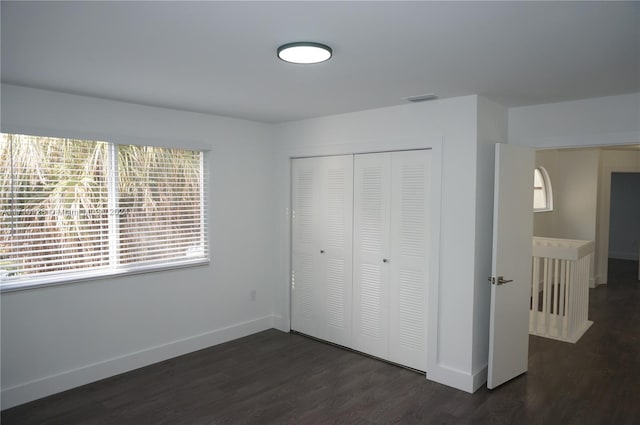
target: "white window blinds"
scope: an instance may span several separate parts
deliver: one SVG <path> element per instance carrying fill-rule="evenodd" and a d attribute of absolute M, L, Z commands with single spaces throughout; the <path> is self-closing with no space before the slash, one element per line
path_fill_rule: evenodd
<path fill-rule="evenodd" d="M 202 151 L 131 145 L 118 145 L 107 142 L 2 134 L 0 145 L 1 187 L 0 204 L 2 226 L 0 230 L 0 282 L 3 290 L 37 284 L 63 281 L 92 276 L 107 275 L 201 262 L 208 259 L 206 231 L 205 170 Z"/>
<path fill-rule="evenodd" d="M 119 193 L 117 209 L 119 220 L 118 235 L 119 241 L 118 262 L 125 264 L 204 255 L 204 236 L 203 203 L 201 187 L 202 163 L 202 153 L 183 150 L 119 145 L 118 150 L 118 181 Z"/>
<path fill-rule="evenodd" d="M 105 266 L 108 260 L 107 171 L 107 147 L 106 143 L 63 139 L 40 138 L 9 135 L 2 135 L 2 236 L 0 248 L 0 268 L 12 278 L 21 276 Z"/>

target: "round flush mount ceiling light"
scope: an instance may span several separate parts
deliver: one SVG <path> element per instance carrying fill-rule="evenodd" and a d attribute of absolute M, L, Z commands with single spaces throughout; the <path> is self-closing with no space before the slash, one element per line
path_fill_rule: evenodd
<path fill-rule="evenodd" d="M 311 64 L 323 62 L 331 58 L 332 54 L 332 49 L 328 46 L 323 44 L 312 42 L 296 42 L 292 43 L 288 43 L 281 46 L 277 49 L 277 54 L 280 59 L 287 62 L 299 64 Z"/>

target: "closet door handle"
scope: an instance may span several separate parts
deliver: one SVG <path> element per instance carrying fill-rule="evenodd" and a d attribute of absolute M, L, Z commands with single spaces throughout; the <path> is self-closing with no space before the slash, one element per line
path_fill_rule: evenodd
<path fill-rule="evenodd" d="M 320 250 L 320 253 L 323 254 L 325 253 L 325 250 Z"/>
<path fill-rule="evenodd" d="M 388 263 L 389 261 L 389 259 L 385 258 L 382 259 L 383 263 Z"/>

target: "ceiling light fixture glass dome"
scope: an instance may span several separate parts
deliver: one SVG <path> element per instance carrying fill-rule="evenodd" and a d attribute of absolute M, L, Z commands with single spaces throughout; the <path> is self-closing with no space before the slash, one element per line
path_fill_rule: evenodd
<path fill-rule="evenodd" d="M 277 54 L 280 59 L 287 62 L 299 64 L 312 64 L 326 61 L 332 57 L 332 49 L 328 46 L 323 44 L 312 42 L 295 42 L 282 45 L 277 50 Z"/>

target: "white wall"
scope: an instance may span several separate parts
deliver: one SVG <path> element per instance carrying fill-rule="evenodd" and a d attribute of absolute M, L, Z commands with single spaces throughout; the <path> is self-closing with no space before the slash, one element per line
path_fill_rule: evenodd
<path fill-rule="evenodd" d="M 638 242 L 640 239 L 640 173 L 613 173 L 611 183 L 609 257 L 630 260 L 638 260 Z"/>
<path fill-rule="evenodd" d="M 534 235 L 541 236 L 572 239 L 595 240 L 596 236 L 597 189 L 598 181 L 599 153 L 597 149 L 571 150 L 554 150 L 555 156 L 550 162 L 548 159 L 550 152 L 546 151 L 542 158 L 537 158 L 536 163 L 545 167 L 549 172 L 554 198 L 554 210 L 551 212 L 535 213 L 535 216 L 543 215 L 547 221 L 545 229 L 534 228 Z"/>
<path fill-rule="evenodd" d="M 210 168 L 209 219 L 212 265 L 1 294 L 2 409 L 112 375 L 272 327 L 273 323 L 273 290 L 277 277 L 277 263 L 274 188 L 275 184 L 274 149 L 271 138 L 272 126 L 258 123 L 136 105 L 12 86 L 2 85 L 2 131 L 45 135 L 96 138 L 125 143 L 144 143 L 209 149 L 207 160 Z M 256 289 L 256 302 L 250 301 L 250 292 Z"/>
<path fill-rule="evenodd" d="M 477 305 L 485 302 L 484 296 L 473 297 L 479 284 L 486 285 L 483 267 L 476 268 L 476 237 L 484 238 L 484 230 L 478 232 L 476 218 L 476 191 L 488 181 L 486 168 L 480 171 L 477 165 L 477 122 L 478 96 L 469 96 L 333 116 L 276 125 L 278 182 L 280 253 L 280 286 L 277 310 L 282 317 L 281 329 L 288 330 L 290 325 L 289 312 L 290 228 L 288 215 L 290 202 L 290 158 L 295 157 L 426 148 L 435 148 L 434 163 L 438 180 L 441 172 L 441 185 L 434 187 L 434 199 L 440 198 L 441 211 L 433 211 L 434 216 L 440 216 L 440 225 L 432 230 L 437 244 L 433 251 L 440 277 L 432 280 L 429 293 L 428 378 L 468 391 L 473 391 L 486 380 L 486 346 L 476 347 L 488 332 L 488 321 L 484 322 L 488 305 Z M 490 251 L 490 242 L 483 240 L 477 244 Z M 480 184 L 476 179 L 479 175 L 483 178 Z M 474 362 L 474 351 L 479 360 Z M 475 332 L 483 335 L 476 338 Z"/>
<path fill-rule="evenodd" d="M 640 142 L 640 93 L 572 101 L 512 108 L 509 109 L 509 143 L 541 148 L 576 147 L 608 145 L 633 144 Z"/>

